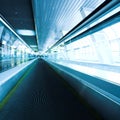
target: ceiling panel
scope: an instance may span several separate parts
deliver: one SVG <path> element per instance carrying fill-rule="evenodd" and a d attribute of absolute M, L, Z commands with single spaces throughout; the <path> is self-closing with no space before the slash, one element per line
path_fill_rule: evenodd
<path fill-rule="evenodd" d="M 36 30 L 36 35 L 38 36 L 25 36 L 21 35 L 21 36 L 28 45 L 33 46 L 35 46 L 32 48 L 36 51 L 37 51 L 37 47 L 34 47 L 38 45 L 39 52 L 40 51 L 44 51 L 54 44 L 57 41 L 69 31 L 85 17 L 85 15 L 83 15 L 81 11 L 85 10 L 86 13 L 83 14 L 89 14 L 89 10 L 94 10 L 98 5 L 104 1 L 105 0 L 0 0 L 0 15 L 1 13 L 4 17 L 17 32 L 18 29 L 31 30 Z M 34 15 L 34 20 L 33 18 Z M 34 23 L 35 20 L 35 25 Z M 37 37 L 37 41 L 36 39 Z"/>
<path fill-rule="evenodd" d="M 81 11 L 81 9 L 90 9 L 90 11 L 94 10 L 97 6 L 103 2 L 105 0 L 32 0 L 32 2 L 34 14 L 35 27 L 37 35 L 38 43 L 38 47 L 40 51 L 44 51 L 54 44 L 57 41 L 69 31 L 84 18 L 82 14 L 80 13 Z"/>
<path fill-rule="evenodd" d="M 18 29 L 27 30 L 34 30 L 35 32 L 34 23 L 33 14 L 31 0 L 0 0 L 0 14 L 2 14 L 2 15 L 8 22 L 13 28 L 16 32 Z M 24 41 L 29 45 L 34 45 L 38 46 L 37 45 L 36 36 L 30 36 L 32 37 L 28 36 L 29 37 L 25 36 L 21 36 L 21 39 L 22 37 Z M 31 48 L 35 51 L 37 51 L 37 47 L 36 48 L 34 47 L 35 48 Z"/>

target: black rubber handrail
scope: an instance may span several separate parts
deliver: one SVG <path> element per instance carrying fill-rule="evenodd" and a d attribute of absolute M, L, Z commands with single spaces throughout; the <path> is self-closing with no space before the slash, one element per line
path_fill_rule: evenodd
<path fill-rule="evenodd" d="M 120 12 L 119 12 L 115 14 L 105 20 L 94 26 L 90 28 L 78 35 L 64 43 L 66 45 L 80 39 L 86 36 L 94 33 L 98 31 L 111 25 L 115 23 L 120 22 Z"/>

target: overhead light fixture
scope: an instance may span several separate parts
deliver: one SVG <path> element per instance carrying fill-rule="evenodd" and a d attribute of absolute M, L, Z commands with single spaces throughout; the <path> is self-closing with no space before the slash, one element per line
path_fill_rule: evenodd
<path fill-rule="evenodd" d="M 26 36 L 35 36 L 35 31 L 33 30 L 20 29 L 18 29 L 17 32 L 19 35 Z"/>
<path fill-rule="evenodd" d="M 35 45 L 30 45 L 30 47 L 38 47 Z"/>
<path fill-rule="evenodd" d="M 3 45 L 6 45 L 7 42 L 4 40 L 2 42 Z"/>

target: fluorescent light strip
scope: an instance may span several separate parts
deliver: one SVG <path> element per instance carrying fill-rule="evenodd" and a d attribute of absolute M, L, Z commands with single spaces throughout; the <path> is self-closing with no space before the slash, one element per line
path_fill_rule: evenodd
<path fill-rule="evenodd" d="M 35 45 L 30 45 L 30 47 L 38 47 Z"/>
<path fill-rule="evenodd" d="M 32 30 L 20 29 L 19 30 L 18 28 L 17 33 L 24 36 L 35 36 L 35 32 Z"/>

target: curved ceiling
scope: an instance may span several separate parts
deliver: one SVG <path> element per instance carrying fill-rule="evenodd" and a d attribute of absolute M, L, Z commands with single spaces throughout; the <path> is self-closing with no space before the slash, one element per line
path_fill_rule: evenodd
<path fill-rule="evenodd" d="M 36 36 L 30 36 L 22 35 L 19 33 L 25 42 L 35 51 L 39 50 L 40 51 L 42 52 L 47 50 L 49 48 L 62 37 L 69 31 L 85 17 L 85 15 L 83 14 L 89 14 L 89 10 L 90 11 L 94 10 L 99 4 L 106 0 L 0 0 L 0 14 L 2 14 L 5 19 L 10 23 L 17 33 L 17 30 L 29 30 L 36 31 Z M 83 11 L 85 8 L 87 12 L 85 13 L 85 10 L 83 13 Z M 35 21 L 35 25 L 34 23 Z M 36 39 L 37 37 L 37 41 Z"/>
<path fill-rule="evenodd" d="M 36 33 L 37 33 L 38 47 L 39 51 L 45 51 L 56 42 L 69 31 L 77 24 L 83 19 L 83 15 L 81 14 L 81 10 L 84 9 L 90 9 L 90 11 L 95 9 L 95 8 L 100 4 L 105 0 L 32 0 L 33 9 Z"/>

